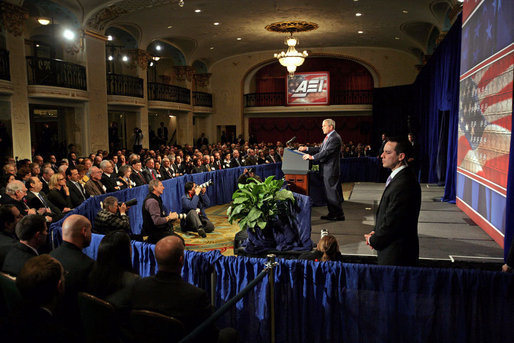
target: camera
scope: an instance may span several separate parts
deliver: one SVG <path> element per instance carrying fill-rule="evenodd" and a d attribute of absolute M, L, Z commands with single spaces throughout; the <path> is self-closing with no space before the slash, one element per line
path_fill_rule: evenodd
<path fill-rule="evenodd" d="M 128 207 L 132 206 L 137 205 L 137 199 L 135 198 L 132 199 L 125 202 L 125 205 Z"/>
<path fill-rule="evenodd" d="M 206 188 L 212 185 L 213 183 L 212 179 L 209 180 L 199 185 L 197 186 L 201 188 Z"/>

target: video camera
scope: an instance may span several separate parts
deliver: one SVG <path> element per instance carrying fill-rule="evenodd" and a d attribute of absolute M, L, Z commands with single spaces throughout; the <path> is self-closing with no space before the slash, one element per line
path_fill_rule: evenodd
<path fill-rule="evenodd" d="M 212 185 L 213 183 L 212 179 L 209 180 L 199 185 L 196 185 L 201 188 L 206 188 Z"/>

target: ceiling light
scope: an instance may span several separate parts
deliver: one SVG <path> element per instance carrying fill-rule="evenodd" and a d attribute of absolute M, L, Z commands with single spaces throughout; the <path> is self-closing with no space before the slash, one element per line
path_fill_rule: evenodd
<path fill-rule="evenodd" d="M 112 41 L 113 39 L 112 35 L 108 35 L 107 38 L 108 41 Z"/>
<path fill-rule="evenodd" d="M 236 38 L 238 41 L 241 41 L 242 39 L 243 38 L 240 37 Z"/>
<path fill-rule="evenodd" d="M 200 13 L 201 11 L 201 9 L 195 9 L 194 13 L 195 12 L 196 13 Z"/>
<path fill-rule="evenodd" d="M 44 26 L 48 25 L 51 22 L 49 18 L 43 17 L 42 17 L 38 18 L 39 25 L 40 24 Z"/>
<path fill-rule="evenodd" d="M 174 118 L 175 116 L 170 114 L 169 117 L 170 118 Z"/>
<path fill-rule="evenodd" d="M 159 61 L 160 59 L 160 57 L 158 56 L 154 56 L 151 58 L 155 61 Z"/>
<path fill-rule="evenodd" d="M 356 32 L 359 34 L 363 34 L 365 32 L 361 30 L 360 30 Z"/>
<path fill-rule="evenodd" d="M 108 60 L 111 61 L 114 59 L 112 55 L 110 55 L 109 57 L 108 55 Z"/>
<path fill-rule="evenodd" d="M 400 40 L 400 38 L 398 37 L 394 37 L 395 40 Z"/>
<path fill-rule="evenodd" d="M 154 63 L 152 60 L 149 65 L 151 68 L 154 64 Z"/>
<path fill-rule="evenodd" d="M 409 12 L 406 10 L 402 10 L 402 13 L 406 14 Z"/>
<path fill-rule="evenodd" d="M 360 17 L 358 16 L 362 16 L 362 14 L 360 13 L 355 13 L 355 16 Z"/>
<path fill-rule="evenodd" d="M 75 36 L 75 33 L 69 29 L 65 29 L 63 32 L 63 37 L 68 40 L 74 40 Z"/>
<path fill-rule="evenodd" d="M 292 77 L 298 66 L 302 65 L 305 59 L 308 55 L 307 51 L 303 51 L 302 53 L 298 52 L 295 48 L 296 44 L 299 43 L 297 39 L 293 37 L 293 33 L 292 31 L 290 37 L 286 38 L 284 43 L 288 46 L 287 52 L 282 51 L 282 52 L 274 54 L 274 57 L 278 59 L 281 65 L 285 66 L 289 72 L 289 76 Z"/>
<path fill-rule="evenodd" d="M 463 3 L 465 1 L 463 0 L 458 0 L 458 2 Z"/>
<path fill-rule="evenodd" d="M 37 49 L 40 45 L 38 44 L 37 44 L 35 45 Z"/>
<path fill-rule="evenodd" d="M 170 25 L 166 28 L 170 29 L 174 26 Z"/>
<path fill-rule="evenodd" d="M 183 7 L 185 3 L 184 0 L 179 0 L 178 5 L 181 7 Z"/>
<path fill-rule="evenodd" d="M 213 48 L 211 45 L 210 50 L 214 50 L 214 46 Z"/>
<path fill-rule="evenodd" d="M 218 22 L 214 22 L 213 24 L 214 26 L 218 26 L 221 24 Z"/>
<path fill-rule="evenodd" d="M 123 63 L 124 62 L 127 62 L 128 60 L 128 58 L 125 54 L 122 58 Z"/>
<path fill-rule="evenodd" d="M 155 48 L 157 51 L 160 51 L 162 48 L 158 43 Z"/>

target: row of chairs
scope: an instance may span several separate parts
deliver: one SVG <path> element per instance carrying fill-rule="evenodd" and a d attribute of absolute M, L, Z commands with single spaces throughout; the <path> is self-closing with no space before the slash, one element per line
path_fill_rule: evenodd
<path fill-rule="evenodd" d="M 180 341 L 185 335 L 185 328 L 183 323 L 178 319 L 155 312 L 144 310 L 131 310 L 129 320 L 129 329 L 125 329 L 120 323 L 119 315 L 113 305 L 93 295 L 81 291 L 78 295 L 78 304 L 81 320 L 87 342 L 135 342 L 142 342 L 157 343 L 164 342 L 171 343 Z M 16 279 L 10 275 L 0 272 L 0 317 L 5 319 L 19 307 L 22 302 L 22 298 L 15 284 Z"/>

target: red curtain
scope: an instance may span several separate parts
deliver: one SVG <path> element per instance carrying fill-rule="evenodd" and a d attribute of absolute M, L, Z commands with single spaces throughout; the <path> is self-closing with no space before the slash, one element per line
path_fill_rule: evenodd
<path fill-rule="evenodd" d="M 259 142 L 271 142 L 275 143 L 280 140 L 283 143 L 296 136 L 298 142 L 303 143 L 314 143 L 321 142 L 324 137 L 321 127 L 323 120 L 330 116 L 325 117 L 293 117 L 271 118 L 249 118 L 249 124 L 250 134 L 254 134 Z M 347 142 L 352 141 L 354 144 L 359 143 L 367 144 L 371 142 L 371 133 L 372 117 L 356 116 L 345 116 L 343 117 L 332 117 L 336 123 L 336 131 L 341 135 L 343 142 Z"/>

